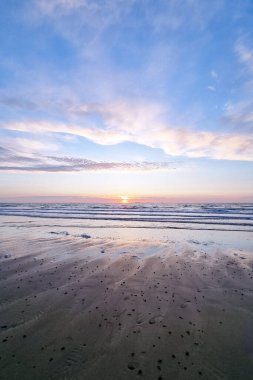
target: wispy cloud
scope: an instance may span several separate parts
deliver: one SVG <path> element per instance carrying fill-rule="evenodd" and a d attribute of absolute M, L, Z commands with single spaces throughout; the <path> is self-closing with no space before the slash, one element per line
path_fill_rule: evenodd
<path fill-rule="evenodd" d="M 216 71 L 215 70 L 211 70 L 210 75 L 211 73 L 211 75 L 216 81 L 218 79 L 218 75 Z"/>
<path fill-rule="evenodd" d="M 240 131 L 249 133 L 249 141 L 252 141 L 253 121 L 253 103 L 252 99 L 253 95 L 253 49 L 249 47 L 249 46 L 245 39 L 241 38 L 235 43 L 235 51 L 240 62 L 244 81 L 243 82 L 243 90 L 239 101 L 229 102 L 225 105 L 224 109 L 225 111 L 223 119 L 227 125 L 229 125 L 235 129 Z M 252 149 L 253 151 L 253 144 Z"/>
<path fill-rule="evenodd" d="M 69 172 L 92 171 L 112 171 L 110 170 L 119 171 L 158 171 L 163 170 L 168 171 L 176 169 L 178 165 L 171 162 L 121 162 L 99 161 L 90 160 L 83 158 L 52 156 L 45 156 L 32 153 L 28 154 L 26 153 L 20 154 L 20 152 L 16 153 L 14 150 L 5 148 L 0 146 L 0 171 L 45 172 Z"/>
<path fill-rule="evenodd" d="M 15 96 L 2 93 L 0 95 L 0 105 L 2 105 L 13 109 L 22 110 L 26 109 L 30 110 L 34 110 L 38 108 L 38 104 L 35 102 L 24 98 L 24 94 L 21 98 L 21 96 Z"/>
<path fill-rule="evenodd" d="M 253 102 L 249 101 L 242 101 L 237 103 L 233 104 L 230 103 L 226 105 L 225 110 L 225 114 L 223 120 L 228 124 L 238 129 L 239 127 L 241 131 L 253 131 Z"/>
<path fill-rule="evenodd" d="M 68 112 L 79 115 L 83 122 L 79 124 L 74 124 L 51 122 L 14 122 L 2 124 L 2 128 L 18 131 L 34 133 L 63 133 L 73 135 L 81 136 L 101 145 L 111 145 L 129 141 L 135 143 L 142 144 L 152 148 L 161 148 L 166 154 L 174 156 L 197 157 L 206 157 L 214 159 L 235 160 L 244 160 L 248 161 L 253 160 L 253 136 L 245 131 L 230 131 L 232 130 L 215 131 L 197 130 L 190 126 L 178 125 L 167 120 L 163 107 L 152 104 L 133 104 L 125 102 L 108 104 L 81 104 L 70 108 Z M 100 118 L 100 123 L 98 126 L 96 120 Z"/>
<path fill-rule="evenodd" d="M 67 12 L 77 9 L 81 7 L 86 7 L 88 2 L 85 0 L 49 0 L 51 1 L 43 0 L 36 0 L 34 3 L 42 13 L 48 14 L 57 13 L 60 11 Z"/>
<path fill-rule="evenodd" d="M 103 38 L 103 33 L 112 25 L 116 23 L 126 15 L 136 1 L 137 0 L 130 0 L 126 1 L 118 0 L 92 1 L 94 0 L 34 0 L 31 7 L 27 8 L 27 10 L 32 18 L 39 23 L 46 22 L 52 22 L 57 32 L 76 46 L 80 48 L 86 57 L 89 56 L 91 52 L 89 48 L 94 47 L 101 48 L 101 38 Z M 73 17 L 77 21 L 73 23 Z"/>
<path fill-rule="evenodd" d="M 248 47 L 242 40 L 241 40 L 236 43 L 235 50 L 238 55 L 240 60 L 247 65 L 248 69 L 253 73 L 253 50 Z"/>

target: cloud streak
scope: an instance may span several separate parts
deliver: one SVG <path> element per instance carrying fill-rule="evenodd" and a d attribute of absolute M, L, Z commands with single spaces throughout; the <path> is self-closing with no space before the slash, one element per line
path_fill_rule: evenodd
<path fill-rule="evenodd" d="M 70 172 L 93 171 L 162 171 L 168 171 L 176 169 L 175 164 L 170 162 L 121 162 L 99 161 L 90 160 L 82 158 L 51 156 L 40 156 L 33 154 L 28 155 L 22 154 L 17 154 L 10 149 L 0 147 L 0 171 L 29 172 Z"/>

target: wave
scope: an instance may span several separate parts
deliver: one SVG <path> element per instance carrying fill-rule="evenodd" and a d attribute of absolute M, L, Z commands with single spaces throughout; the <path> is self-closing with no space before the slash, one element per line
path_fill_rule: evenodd
<path fill-rule="evenodd" d="M 0 206 L 0 215 L 11 216 L 18 216 L 42 218 L 73 219 L 77 219 L 91 221 L 108 221 L 127 222 L 129 227 L 131 227 L 131 222 L 137 222 L 146 225 L 152 223 L 153 227 L 162 224 L 164 228 L 193 227 L 211 229 L 224 228 L 228 230 L 238 228 L 241 230 L 253 231 L 253 204 L 237 204 L 233 203 L 227 204 L 147 204 L 131 204 L 127 205 L 111 204 L 38 204 L 2 203 Z"/>

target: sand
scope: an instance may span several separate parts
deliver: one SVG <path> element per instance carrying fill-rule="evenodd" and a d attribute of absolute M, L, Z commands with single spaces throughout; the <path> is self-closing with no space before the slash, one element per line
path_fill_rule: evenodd
<path fill-rule="evenodd" d="M 239 380 L 253 379 L 253 249 L 244 250 L 215 244 L 211 246 L 205 243 L 181 241 L 180 246 L 169 240 L 145 239 L 97 238 L 84 229 L 82 236 L 74 236 L 65 231 L 52 231 L 51 226 L 41 232 L 40 228 L 22 229 L 22 223 L 12 229 L 2 220 L 0 247 L 0 376 L 1 380 L 30 379 L 83 379 L 88 380 L 155 379 L 218 379 Z"/>

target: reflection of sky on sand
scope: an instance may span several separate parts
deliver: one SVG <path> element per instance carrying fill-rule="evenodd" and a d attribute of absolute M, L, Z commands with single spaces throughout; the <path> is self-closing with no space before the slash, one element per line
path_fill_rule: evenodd
<path fill-rule="evenodd" d="M 13 234 L 13 228 L 16 235 L 25 233 L 30 239 L 39 237 L 43 238 L 48 237 L 66 237 L 76 239 L 85 239 L 84 234 L 91 236 L 91 239 L 102 239 L 145 242 L 145 241 L 154 242 L 155 244 L 164 243 L 172 245 L 176 249 L 182 250 L 182 245 L 207 252 L 219 247 L 247 250 L 253 252 L 253 237 L 251 232 L 239 231 L 196 230 L 184 229 L 160 228 L 157 225 L 149 228 L 143 228 L 140 223 L 135 222 L 134 224 L 114 222 L 89 221 L 62 219 L 32 218 L 12 216 L 0 216 L 1 224 L 0 233 L 6 237 Z"/>

